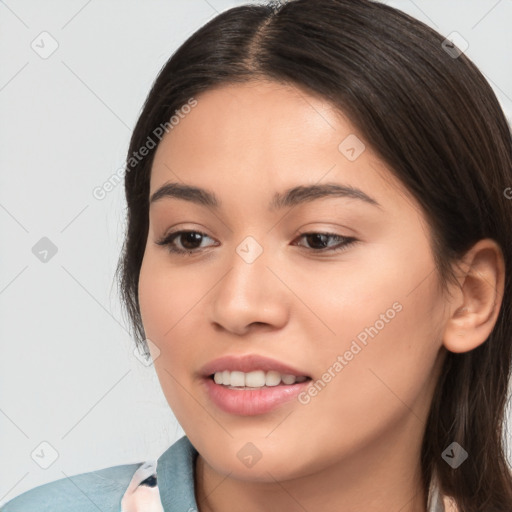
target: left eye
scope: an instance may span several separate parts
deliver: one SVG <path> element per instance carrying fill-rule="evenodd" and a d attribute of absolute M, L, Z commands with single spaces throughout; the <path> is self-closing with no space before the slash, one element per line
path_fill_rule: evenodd
<path fill-rule="evenodd" d="M 310 243 L 317 244 L 321 245 L 320 249 L 314 252 L 335 252 L 344 250 L 351 245 L 357 241 L 354 237 L 346 237 L 330 233 L 319 233 L 313 232 L 311 233 L 305 233 L 300 236 L 300 238 L 305 237 L 309 244 Z M 337 240 L 339 243 L 333 246 L 326 248 L 327 244 L 326 240 Z"/>
<path fill-rule="evenodd" d="M 200 245 L 203 237 L 210 238 L 205 234 L 200 232 L 183 230 L 170 233 L 162 239 L 156 242 L 158 245 L 167 246 L 169 253 L 186 254 L 191 255 L 200 251 L 196 244 Z M 310 247 L 308 248 L 315 252 L 336 252 L 344 250 L 358 240 L 352 237 L 346 237 L 330 233 L 320 233 L 312 232 L 310 233 L 304 233 L 300 235 L 299 239 L 304 238 L 309 244 L 320 245 L 320 248 Z M 336 245 L 328 247 L 328 240 L 334 240 L 339 242 Z M 176 246 L 176 240 L 180 241 L 181 247 Z"/>

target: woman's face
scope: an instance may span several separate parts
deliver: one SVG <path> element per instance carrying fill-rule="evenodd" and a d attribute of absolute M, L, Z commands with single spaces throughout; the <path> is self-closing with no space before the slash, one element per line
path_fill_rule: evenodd
<path fill-rule="evenodd" d="M 253 83 L 212 89 L 196 98 L 197 105 L 183 110 L 179 123 L 162 139 L 155 156 L 150 182 L 150 197 L 164 185 L 175 184 L 200 188 L 216 197 L 217 205 L 203 201 L 207 194 L 162 195 L 150 204 L 150 226 L 139 282 L 140 307 L 146 336 L 160 351 L 154 363 L 165 397 L 188 437 L 210 467 L 238 479 L 270 481 L 303 476 L 338 463 L 352 461 L 363 469 L 376 460 L 416 464 L 431 399 L 444 353 L 442 342 L 446 301 L 439 287 L 426 222 L 418 206 L 376 156 L 355 128 L 326 102 L 297 89 L 274 83 Z M 233 389 L 210 378 L 215 369 L 234 386 L 256 386 L 249 389 Z M 236 359 L 252 355 L 270 358 L 270 362 L 253 359 L 253 367 Z M 281 374 L 291 374 L 307 381 L 285 385 Z M 193 232 L 175 236 L 168 246 L 156 244 L 175 231 Z M 350 197 L 334 187 L 348 187 L 361 190 Z M 234 357 L 214 368 L 207 365 L 225 355 Z M 170 252 L 170 248 L 189 250 L 193 254 Z"/>

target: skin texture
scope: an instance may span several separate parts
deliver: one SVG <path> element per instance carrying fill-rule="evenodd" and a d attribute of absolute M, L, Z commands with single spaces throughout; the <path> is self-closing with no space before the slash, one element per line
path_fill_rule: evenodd
<path fill-rule="evenodd" d="M 442 293 L 431 250 L 428 224 L 416 202 L 366 144 L 366 149 L 352 162 L 337 147 L 351 133 L 364 142 L 364 137 L 325 100 L 291 86 L 264 81 L 220 87 L 197 96 L 198 104 L 164 137 L 157 150 L 151 174 L 150 195 L 166 182 L 179 182 L 202 187 L 214 192 L 223 204 L 219 211 L 180 199 L 164 198 L 151 204 L 149 232 L 139 282 L 139 300 L 146 336 L 160 351 L 153 362 L 164 394 L 183 429 L 200 454 L 195 471 L 197 496 L 200 512 L 229 510 L 252 511 L 426 511 L 426 497 L 420 477 L 420 449 L 432 396 L 446 351 L 467 352 L 485 341 L 495 324 L 503 293 L 504 267 L 501 252 L 492 240 L 482 240 L 468 252 L 458 275 L 460 287 L 453 287 L 449 296 Z M 217 408 L 209 399 L 198 371 L 205 363 L 224 355 L 259 354 L 291 364 L 317 381 L 367 326 L 373 326 L 396 302 L 403 307 L 363 347 L 309 403 L 287 402 L 269 413 L 253 416 L 231 415 Z M 328 183 L 354 185 L 379 202 L 380 208 L 352 198 L 329 197 L 272 212 L 266 208 L 275 193 L 294 186 Z M 196 254 L 173 254 L 156 242 L 169 232 L 183 229 L 207 234 L 194 245 L 186 245 L 190 238 L 178 237 L 173 243 L 180 248 L 195 248 Z M 337 253 L 321 250 L 321 243 L 300 235 L 313 231 L 357 238 L 357 242 Z M 249 265 L 235 249 L 249 235 L 264 249 L 261 255 Z M 261 459 L 250 468 L 242 463 L 236 453 L 249 441 L 261 452 Z M 336 238 L 326 240 L 329 248 L 340 244 Z"/>

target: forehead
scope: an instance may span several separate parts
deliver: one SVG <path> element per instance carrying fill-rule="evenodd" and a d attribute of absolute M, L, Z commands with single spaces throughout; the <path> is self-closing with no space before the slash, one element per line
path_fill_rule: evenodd
<path fill-rule="evenodd" d="M 242 189 L 246 189 L 252 197 L 271 188 L 272 193 L 300 183 L 305 184 L 339 181 L 368 191 L 369 195 L 378 196 L 385 202 L 385 196 L 408 195 L 407 191 L 374 153 L 345 115 L 324 99 L 291 85 L 272 82 L 250 82 L 242 84 L 228 84 L 204 92 L 196 97 L 197 104 L 180 117 L 179 121 L 163 138 L 156 151 L 151 174 L 150 196 L 166 182 L 182 182 L 218 191 L 229 182 L 233 194 L 233 184 L 237 185 L 237 195 L 243 196 Z"/>
<path fill-rule="evenodd" d="M 194 155 L 186 155 L 200 157 L 210 153 L 219 156 L 224 152 L 229 151 L 240 160 L 251 150 L 264 148 L 268 159 L 288 153 L 288 158 L 306 149 L 313 150 L 336 140 L 346 132 L 347 135 L 354 130 L 330 104 L 321 98 L 312 96 L 293 86 L 272 82 L 253 82 L 223 85 L 207 91 L 196 97 L 197 105 L 184 115 L 165 137 L 160 145 L 178 155 L 189 149 L 193 139 L 195 150 Z M 261 159 L 264 155 L 259 151 L 256 156 Z"/>

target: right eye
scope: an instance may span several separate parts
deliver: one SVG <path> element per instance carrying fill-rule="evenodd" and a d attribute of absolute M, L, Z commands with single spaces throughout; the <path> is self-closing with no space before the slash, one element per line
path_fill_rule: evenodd
<path fill-rule="evenodd" d="M 196 246 L 196 245 L 201 243 L 203 237 L 211 238 L 204 233 L 190 230 L 180 230 L 168 234 L 163 238 L 157 241 L 156 244 L 166 246 L 170 253 L 191 255 L 195 253 L 200 252 Z M 179 240 L 181 247 L 176 246 L 175 240 Z"/>

